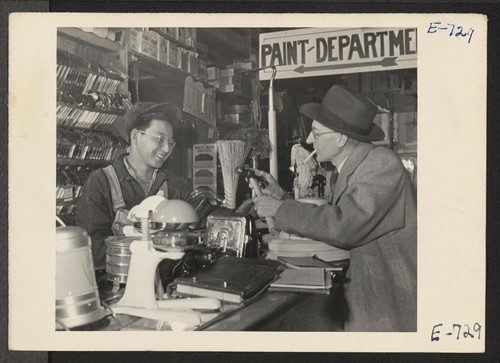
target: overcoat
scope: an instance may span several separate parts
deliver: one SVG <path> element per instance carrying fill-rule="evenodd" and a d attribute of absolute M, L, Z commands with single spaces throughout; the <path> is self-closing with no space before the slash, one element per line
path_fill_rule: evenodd
<path fill-rule="evenodd" d="M 346 275 L 345 292 L 348 314 L 345 324 L 346 331 L 417 331 L 417 241 L 416 198 L 409 176 L 399 158 L 391 151 L 386 148 L 362 142 L 351 152 L 341 170 L 333 191 L 333 198 L 330 204 L 321 206 L 290 200 L 283 201 L 275 216 L 275 228 L 325 242 L 336 247 L 350 250 L 350 266 Z"/>

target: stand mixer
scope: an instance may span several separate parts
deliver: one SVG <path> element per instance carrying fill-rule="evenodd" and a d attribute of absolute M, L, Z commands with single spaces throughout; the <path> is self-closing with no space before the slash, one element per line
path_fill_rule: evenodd
<path fill-rule="evenodd" d="M 155 277 L 158 264 L 165 259 L 179 260 L 185 255 L 183 249 L 158 249 L 153 242 L 150 231 L 150 222 L 170 223 L 175 224 L 184 223 L 189 224 L 198 222 L 198 216 L 189 203 L 179 200 L 170 200 L 157 196 L 153 196 L 146 199 L 140 204 L 131 210 L 136 218 L 141 221 L 141 238 L 132 242 L 130 246 L 131 256 L 127 282 L 124 295 L 116 304 L 109 306 L 115 314 L 126 314 L 155 320 L 166 321 L 171 325 L 172 329 L 184 329 L 200 325 L 202 321 L 200 314 L 191 309 L 218 310 L 221 305 L 220 300 L 208 298 L 172 299 L 170 300 L 157 300 L 155 294 Z M 159 292 L 159 298 L 161 299 L 163 294 Z"/>

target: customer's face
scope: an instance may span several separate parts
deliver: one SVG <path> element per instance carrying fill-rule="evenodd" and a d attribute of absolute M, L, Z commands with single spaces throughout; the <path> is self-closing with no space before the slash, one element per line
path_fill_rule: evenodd
<path fill-rule="evenodd" d="M 307 143 L 312 144 L 317 151 L 316 157 L 318 162 L 322 162 L 331 161 L 340 153 L 339 140 L 341 134 L 329 128 L 314 120 L 312 124 L 311 132 L 308 137 L 306 141 Z"/>
<path fill-rule="evenodd" d="M 134 137 L 135 149 L 139 160 L 142 161 L 145 166 L 156 169 L 160 168 L 171 153 L 173 148 L 171 145 L 173 134 L 173 127 L 167 122 L 159 120 L 152 120 L 149 127 L 144 131 L 137 130 Z"/>

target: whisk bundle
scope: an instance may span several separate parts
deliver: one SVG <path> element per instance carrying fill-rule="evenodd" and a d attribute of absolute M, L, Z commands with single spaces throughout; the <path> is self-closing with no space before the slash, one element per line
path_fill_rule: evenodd
<path fill-rule="evenodd" d="M 239 174 L 235 172 L 236 167 L 243 164 L 247 156 L 250 149 L 249 145 L 245 142 L 240 140 L 219 140 L 217 143 L 217 148 L 220 160 L 223 178 L 224 188 L 224 206 L 232 209 L 236 208 L 236 193 L 238 184 Z"/>

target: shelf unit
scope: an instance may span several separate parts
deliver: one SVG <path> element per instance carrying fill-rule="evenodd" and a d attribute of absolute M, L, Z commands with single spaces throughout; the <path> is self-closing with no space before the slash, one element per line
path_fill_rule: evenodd
<path fill-rule="evenodd" d="M 186 77 L 190 75 L 189 73 L 177 68 L 169 66 L 147 56 L 132 50 L 129 50 L 129 67 L 132 71 L 134 67 L 137 67 L 141 73 L 139 81 L 142 82 L 151 80 L 156 81 L 171 82 L 177 85 L 183 85 Z M 136 80 L 132 72 L 131 80 L 136 81 Z M 148 74 L 146 76 L 142 73 Z"/>
<path fill-rule="evenodd" d="M 128 90 L 128 68 L 124 38 L 124 30 L 115 28 L 95 28 L 91 29 L 69 28 L 58 28 L 57 35 L 57 129 L 57 183 L 56 214 L 72 225 L 81 187 L 92 170 L 110 164 L 117 153 L 123 152 L 124 143 L 110 133 L 112 127 L 132 104 Z"/>
<path fill-rule="evenodd" d="M 57 155 L 58 181 L 65 180 L 63 173 L 86 175 L 95 169 L 109 165 L 118 154 L 125 152 L 125 145 L 119 143 L 110 155 L 107 151 L 113 123 L 118 122 L 133 102 L 171 102 L 177 104 L 185 113 L 178 137 L 178 145 L 168 166 L 182 178 L 191 178 L 192 143 L 214 142 L 219 132 L 215 129 L 219 124 L 224 128 L 223 120 L 216 120 L 215 100 L 229 107 L 236 105 L 251 105 L 251 97 L 219 92 L 208 81 L 206 70 L 208 58 L 199 56 L 198 52 L 199 35 L 196 28 L 73 28 L 58 28 L 57 35 L 58 63 L 57 83 L 58 87 L 57 110 L 58 151 Z M 211 54 L 223 53 L 225 58 L 244 60 L 250 56 L 250 37 L 244 32 L 224 28 L 220 29 L 203 29 L 204 55 L 209 47 Z M 58 198 L 56 204 L 59 212 L 64 215 L 65 210 L 75 211 L 79 191 L 85 178 L 77 178 L 79 183 L 58 186 L 58 192 L 64 192 L 64 198 Z M 197 93 L 201 93 L 202 112 L 197 112 L 196 102 L 187 106 L 183 102 L 193 100 Z M 212 121 L 205 114 L 207 100 L 214 103 Z M 172 48 L 178 59 L 170 64 L 164 50 Z M 111 86 L 98 86 L 96 79 L 106 82 Z M 107 94 L 102 90 L 112 89 L 114 94 Z M 184 92 L 188 85 L 194 93 Z M 216 63 L 221 68 L 227 64 Z M 188 34 L 184 39 L 179 34 Z M 188 77 L 193 79 L 186 83 Z"/>
<path fill-rule="evenodd" d="M 112 160 L 88 160 L 76 159 L 58 158 L 57 160 L 57 164 L 61 166 L 77 166 L 100 167 L 104 167 L 110 165 L 112 162 Z"/>

